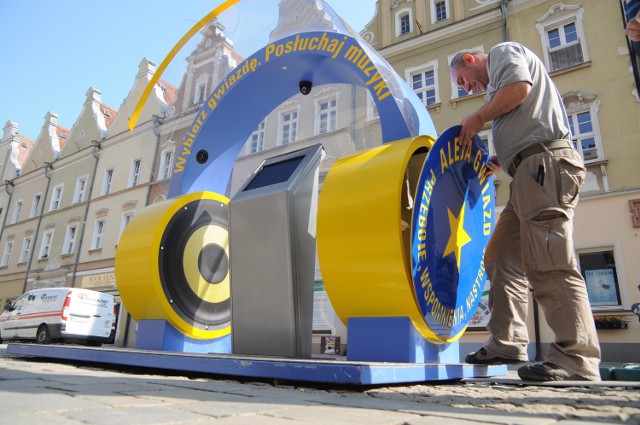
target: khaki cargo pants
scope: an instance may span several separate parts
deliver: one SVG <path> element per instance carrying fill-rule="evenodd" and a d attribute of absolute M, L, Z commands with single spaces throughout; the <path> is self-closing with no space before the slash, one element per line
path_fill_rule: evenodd
<path fill-rule="evenodd" d="M 590 380 L 600 380 L 599 369 L 600 349 L 585 283 L 577 267 L 573 247 L 573 217 L 580 186 L 584 180 L 585 170 L 579 154 L 574 149 L 564 148 L 536 154 L 524 159 L 517 168 L 511 186 L 510 198 L 499 219 L 486 250 L 485 263 L 491 285 L 489 301 L 491 316 L 488 326 L 490 338 L 485 347 L 488 357 L 527 359 L 528 336 L 526 322 L 529 285 L 534 289 L 533 295 L 541 307 L 548 324 L 556 335 L 545 360 Z"/>

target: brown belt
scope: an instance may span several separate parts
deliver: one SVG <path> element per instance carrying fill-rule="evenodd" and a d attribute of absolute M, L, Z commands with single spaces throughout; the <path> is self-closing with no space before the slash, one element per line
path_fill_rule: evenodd
<path fill-rule="evenodd" d="M 550 140 L 552 141 L 541 142 L 533 145 L 524 149 L 517 154 L 511 163 L 508 169 L 508 173 L 513 177 L 517 168 L 523 160 L 530 156 L 550 150 L 560 149 L 573 148 L 572 142 L 565 140 Z"/>

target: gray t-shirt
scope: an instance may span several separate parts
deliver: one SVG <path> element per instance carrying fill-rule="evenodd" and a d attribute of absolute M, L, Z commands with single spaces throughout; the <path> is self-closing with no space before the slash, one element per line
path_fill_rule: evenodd
<path fill-rule="evenodd" d="M 527 82 L 531 84 L 531 91 L 522 104 L 510 112 L 493 119 L 493 142 L 502 168 L 506 171 L 518 152 L 532 145 L 540 142 L 560 139 L 571 140 L 568 120 L 561 96 L 545 69 L 544 65 L 536 55 L 524 46 L 513 42 L 505 42 L 497 45 L 490 50 L 488 63 L 489 83 L 487 89 L 489 99 L 493 98 L 498 89 L 516 82 Z"/>

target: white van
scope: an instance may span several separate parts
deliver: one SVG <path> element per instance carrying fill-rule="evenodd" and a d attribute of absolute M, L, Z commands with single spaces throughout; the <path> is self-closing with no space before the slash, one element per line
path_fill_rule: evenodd
<path fill-rule="evenodd" d="M 7 303 L 5 310 L 0 316 L 0 340 L 23 339 L 32 339 L 41 344 L 48 344 L 55 340 L 93 344 L 99 344 L 105 342 L 111 342 L 115 329 L 114 297 L 112 295 L 86 289 L 76 288 L 47 288 L 31 290 L 25 293 L 13 302 Z"/>

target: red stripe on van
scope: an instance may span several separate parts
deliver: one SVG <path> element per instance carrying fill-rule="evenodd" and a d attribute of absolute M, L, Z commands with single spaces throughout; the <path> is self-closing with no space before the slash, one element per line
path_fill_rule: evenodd
<path fill-rule="evenodd" d="M 16 319 L 20 320 L 23 319 L 39 318 L 44 317 L 60 317 L 60 311 L 56 310 L 54 311 L 45 312 L 30 314 L 20 315 L 16 315 Z"/>

